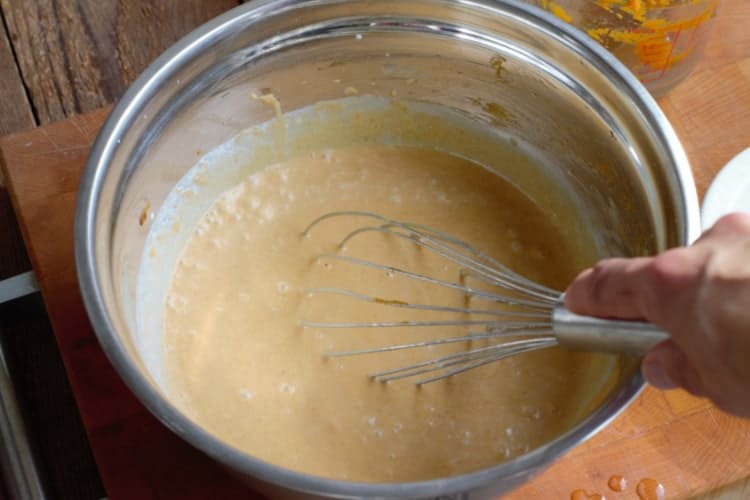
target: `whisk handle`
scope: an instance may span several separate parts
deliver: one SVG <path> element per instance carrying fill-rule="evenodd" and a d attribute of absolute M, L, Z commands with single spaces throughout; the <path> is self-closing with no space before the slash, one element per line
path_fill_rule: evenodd
<path fill-rule="evenodd" d="M 636 321 L 610 320 L 575 314 L 566 308 L 561 297 L 553 309 L 552 319 L 554 332 L 560 344 L 573 351 L 589 351 L 626 354 L 638 356 L 644 355 L 651 347 L 669 338 L 669 334 L 651 323 Z"/>

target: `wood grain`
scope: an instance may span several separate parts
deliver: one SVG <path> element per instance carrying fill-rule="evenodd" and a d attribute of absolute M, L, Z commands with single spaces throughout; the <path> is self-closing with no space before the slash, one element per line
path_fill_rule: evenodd
<path fill-rule="evenodd" d="M 45 53 L 29 42 L 32 37 L 19 37 L 19 30 L 14 31 L 16 45 L 23 48 L 25 43 L 32 48 L 19 54 L 28 79 L 33 78 L 39 96 L 39 85 L 47 84 L 57 73 L 40 74 L 38 68 L 48 62 L 54 70 L 59 67 L 43 58 L 59 59 L 64 55 L 75 62 L 69 78 L 55 80 L 55 84 L 66 88 L 62 96 L 98 95 L 109 100 L 118 98 L 125 87 L 164 48 L 185 33 L 222 10 L 235 5 L 232 1 L 199 0 L 168 2 L 132 2 L 120 7 L 117 0 L 103 0 L 94 2 L 57 2 L 58 15 L 76 15 L 72 8 L 82 8 L 78 18 L 72 17 L 55 38 L 38 36 L 48 25 L 36 26 L 34 16 L 21 20 L 29 25 L 29 33 L 50 44 Z M 0 335 L 4 341 L 6 358 L 13 374 L 18 396 L 38 452 L 46 485 L 51 496 L 61 499 L 94 499 L 106 496 L 100 481 L 52 331 L 40 296 L 31 296 L 0 307 Z M 6 33 L 6 19 L 2 18 L 0 26 L 0 136 L 33 127 L 36 123 L 13 50 Z M 0 279 L 28 270 L 30 266 L 0 170 Z M 52 3 L 9 0 L 5 5 L 20 9 L 10 14 L 28 14 L 23 9 L 35 8 L 43 15 Z M 59 107 L 62 111 L 77 112 L 87 108 L 82 106 Z M 70 25 L 87 23 L 85 36 Z M 41 117 L 45 122 L 60 116 L 47 113 Z M 83 99 L 85 106 L 97 106 L 99 101 Z M 95 61 L 93 71 L 82 71 L 90 61 Z M 119 10 L 123 14 L 115 20 L 111 15 Z M 58 27 L 57 21 L 53 18 L 48 22 Z M 86 45 L 86 36 L 92 41 Z"/>
<path fill-rule="evenodd" d="M 90 111 L 115 101 L 146 66 L 169 46 L 198 25 L 237 5 L 238 0 L 165 0 L 154 2 L 147 0 L 119 0 L 115 1 L 85 0 L 0 0 L 10 36 L 17 55 L 23 79 L 28 87 L 39 124 L 61 120 L 74 114 Z"/>
<path fill-rule="evenodd" d="M 695 497 L 691 500 L 745 500 L 750 499 L 750 480 L 744 480 L 746 481 L 741 481 L 727 485 L 715 491 Z"/>
<path fill-rule="evenodd" d="M 23 413 L 30 441 L 34 449 L 46 491 L 51 497 L 61 500 L 98 499 L 106 496 L 95 464 L 57 346 L 42 298 L 38 293 L 0 305 L 0 341 L 15 390 L 17 401 Z M 34 127 L 36 123 L 7 33 L 4 20 L 0 15 L 0 111 L 0 136 Z M 0 169 L 0 280 L 19 274 L 31 268 Z"/>
<path fill-rule="evenodd" d="M 35 122 L 7 35 L 4 24 L 0 22 L 0 104 L 2 111 L 0 115 L 0 136 L 34 127 Z M 9 197 L 4 185 L 4 177 L 0 169 L 0 242 L 0 280 L 30 269 L 10 203 Z"/>
<path fill-rule="evenodd" d="M 0 116 L 0 136 L 31 128 L 36 125 L 16 63 L 7 34 L 4 23 L 0 23 L 0 102 L 2 106 Z M 4 176 L 0 169 L 0 240 L 2 244 L 0 248 L 0 280 L 25 271 L 29 269 L 28 259 L 25 253 L 8 195 L 4 185 Z"/>
<path fill-rule="evenodd" d="M 602 494 L 610 498 L 629 498 L 616 495 L 607 488 L 608 478 L 616 474 L 623 475 L 633 488 L 642 478 L 653 478 L 663 484 L 669 498 L 683 498 L 713 490 L 727 483 L 743 479 L 750 475 L 750 422 L 726 415 L 705 402 L 692 397 L 681 391 L 664 393 L 649 389 L 620 417 L 591 440 L 575 449 L 539 477 L 510 496 L 513 499 L 544 498 L 568 498 L 571 492 L 579 488 Z"/>
<path fill-rule="evenodd" d="M 2 115 L 0 119 L 0 136 L 30 128 L 36 125 L 30 104 L 27 98 L 23 83 L 19 73 L 4 24 L 0 22 L 0 103 L 2 103 Z M 0 173 L 0 185 L 2 185 L 2 177 Z"/>

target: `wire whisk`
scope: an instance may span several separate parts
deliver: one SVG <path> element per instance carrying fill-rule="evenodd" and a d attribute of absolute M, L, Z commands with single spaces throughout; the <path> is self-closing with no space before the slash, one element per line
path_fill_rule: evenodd
<path fill-rule="evenodd" d="M 301 320 L 302 327 L 309 329 L 476 327 L 482 329 L 455 336 L 355 350 L 324 352 L 325 357 L 347 357 L 484 340 L 494 343 L 396 368 L 369 373 L 372 379 L 382 382 L 425 375 L 415 382 L 421 385 L 444 379 L 509 357 L 558 345 L 574 351 L 591 351 L 641 356 L 657 343 L 668 339 L 667 333 L 651 324 L 643 322 L 609 320 L 577 315 L 565 309 L 561 292 L 532 281 L 466 242 L 442 231 L 422 224 L 403 222 L 375 213 L 363 211 L 338 211 L 324 214 L 310 223 L 301 235 L 308 238 L 316 226 L 329 219 L 358 217 L 371 220 L 374 224 L 360 226 L 344 235 L 337 245 L 339 250 L 355 238 L 373 232 L 408 242 L 441 257 L 459 267 L 459 280 L 452 281 L 426 275 L 411 270 L 338 253 L 319 254 L 316 259 L 329 259 L 366 267 L 460 292 L 469 300 L 476 299 L 500 305 L 500 308 L 457 307 L 384 298 L 343 288 L 320 287 L 307 289 L 307 295 L 333 294 L 388 307 L 440 313 L 451 312 L 485 319 L 376 321 L 320 322 Z M 469 278 L 484 283 L 485 287 L 469 286 Z"/>

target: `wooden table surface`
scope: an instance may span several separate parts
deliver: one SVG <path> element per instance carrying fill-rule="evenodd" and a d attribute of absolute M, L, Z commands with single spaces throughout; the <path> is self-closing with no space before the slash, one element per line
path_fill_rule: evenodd
<path fill-rule="evenodd" d="M 0 0 L 0 10 L 3 22 L 0 27 L 0 135 L 35 127 L 98 108 L 117 99 L 126 87 L 152 59 L 175 40 L 198 24 L 239 3 L 226 0 L 178 0 L 154 2 L 143 0 L 120 1 L 110 0 Z M 676 127 L 682 139 L 688 142 L 691 161 L 705 166 L 705 178 L 697 177 L 696 182 L 704 188 L 712 174 L 734 154 L 750 144 L 750 130 L 732 130 L 732 123 L 739 123 L 737 117 L 750 111 L 750 38 L 746 33 L 750 28 L 750 3 L 745 0 L 726 0 L 719 23 L 697 73 L 701 76 L 702 87 L 681 86 L 660 102 L 667 112 L 681 117 L 680 124 L 690 124 L 690 114 L 702 106 L 715 108 L 717 113 L 701 113 L 714 119 L 713 127 L 693 126 Z M 0 279 L 27 269 L 29 265 L 13 220 L 0 175 Z M 750 498 L 750 481 L 741 481 L 703 499 Z M 85 498 L 60 491 L 58 496 L 65 498 Z M 706 129 L 725 132 L 703 133 Z M 75 407 L 71 405 L 66 410 L 75 413 Z"/>
<path fill-rule="evenodd" d="M 93 110 L 115 101 L 139 73 L 168 46 L 198 25 L 240 3 L 234 0 L 0 0 L 0 136 L 33 128 Z M 0 306 L 0 333 L 29 430 L 37 449 L 49 495 L 53 498 L 77 500 L 99 499 L 106 494 L 101 484 L 42 300 L 37 294 Z M 0 171 L 0 280 L 19 274 L 31 268 Z"/>

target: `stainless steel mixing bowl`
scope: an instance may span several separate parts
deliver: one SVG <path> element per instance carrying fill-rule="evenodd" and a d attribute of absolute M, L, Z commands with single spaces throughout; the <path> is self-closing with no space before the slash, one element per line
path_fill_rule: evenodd
<path fill-rule="evenodd" d="M 618 385 L 584 421 L 557 439 L 514 460 L 462 476 L 405 484 L 362 484 L 313 477 L 265 463 L 213 437 L 172 405 L 148 370 L 136 343 L 135 284 L 152 215 L 196 159 L 196 151 L 208 151 L 243 129 L 272 118 L 272 110 L 249 97 L 251 92 L 273 91 L 287 112 L 323 100 L 342 97 L 345 86 L 356 86 L 363 93 L 421 101 L 446 106 L 479 120 L 502 136 L 507 134 L 537 157 L 578 203 L 585 220 L 597 232 L 599 246 L 610 254 L 636 255 L 688 243 L 698 235 L 698 204 L 687 159 L 674 132 L 650 95 L 614 58 L 593 41 L 545 13 L 511 0 L 310 0 L 260 0 L 243 5 L 196 30 L 165 53 L 130 88 L 106 122 L 92 150 L 80 188 L 75 231 L 78 275 L 89 316 L 103 347 L 118 372 L 141 401 L 175 433 L 271 495 L 349 498 L 484 498 L 516 487 L 574 446 L 588 438 L 626 407 L 644 385 L 633 362 L 624 372 Z"/>

